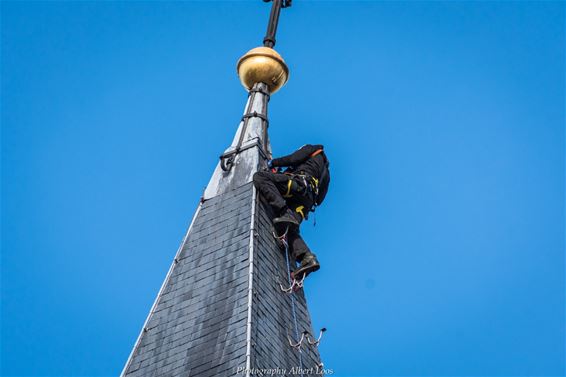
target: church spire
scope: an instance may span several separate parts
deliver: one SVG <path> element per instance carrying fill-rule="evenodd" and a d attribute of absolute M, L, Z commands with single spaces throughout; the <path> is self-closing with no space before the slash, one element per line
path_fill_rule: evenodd
<path fill-rule="evenodd" d="M 168 272 L 122 372 L 122 377 L 169 376 L 250 376 L 277 370 L 283 375 L 319 376 L 320 358 L 316 343 L 298 342 L 298 334 L 313 333 L 305 296 L 302 290 L 289 294 L 281 290 L 280 282 L 285 282 L 288 276 L 288 260 L 279 248 L 272 234 L 272 219 L 274 215 L 253 186 L 252 179 L 254 173 L 265 166 L 271 155 L 268 133 L 267 105 L 271 96 L 288 81 L 289 71 L 281 56 L 271 48 L 275 43 L 275 34 L 280 8 L 290 5 L 290 1 L 274 0 L 265 45 L 251 50 L 238 61 L 237 70 L 242 83 L 249 93 L 244 112 L 232 143 L 222 154 Z"/>

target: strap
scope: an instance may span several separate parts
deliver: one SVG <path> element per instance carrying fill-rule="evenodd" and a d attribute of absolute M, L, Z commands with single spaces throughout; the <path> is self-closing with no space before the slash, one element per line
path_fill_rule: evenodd
<path fill-rule="evenodd" d="M 313 176 L 309 177 L 311 178 L 317 188 L 318 188 L 319 182 L 320 181 Z"/>
<path fill-rule="evenodd" d="M 303 211 L 304 207 L 303 205 L 299 206 L 298 206 L 295 211 L 298 213 L 300 213 L 303 219 L 305 219 L 305 216 Z"/>
<path fill-rule="evenodd" d="M 287 191 L 286 194 L 283 195 L 283 197 L 288 198 L 292 197 L 291 190 L 293 180 L 291 179 L 289 179 L 287 187 Z"/>
<path fill-rule="evenodd" d="M 264 90 L 260 87 L 256 88 L 258 89 L 254 88 L 250 89 L 249 92 L 250 93 L 254 92 L 261 93 L 267 96 L 269 100 L 270 96 L 270 94 L 269 92 Z"/>
<path fill-rule="evenodd" d="M 269 121 L 267 117 L 263 114 L 256 112 L 258 111 L 252 111 L 254 112 L 247 113 L 243 115 L 242 120 L 243 121 L 244 121 L 249 118 L 257 117 L 265 121 L 267 126 L 269 125 Z"/>
<path fill-rule="evenodd" d="M 311 159 L 312 158 L 323 152 L 323 149 L 319 149 L 317 150 L 310 155 Z"/>
<path fill-rule="evenodd" d="M 222 170 L 226 171 L 230 170 L 233 164 L 236 155 L 244 151 L 252 148 L 257 147 L 262 157 L 267 160 L 268 158 L 267 154 L 263 148 L 257 136 L 255 142 L 254 142 L 240 148 L 231 150 L 228 152 L 224 153 L 220 156 L 221 166 Z"/>
<path fill-rule="evenodd" d="M 229 172 L 234 164 L 236 156 L 242 151 L 251 147 L 251 146 L 243 148 L 244 138 L 248 125 L 249 119 L 255 117 L 262 119 L 265 123 L 263 139 L 265 146 L 261 146 L 257 142 L 259 150 L 267 149 L 267 136 L 266 134 L 269 123 L 267 116 L 256 111 L 250 112 L 243 115 L 242 120 L 243 124 L 240 132 L 238 141 L 233 150 L 220 156 L 220 165 L 223 171 Z M 249 92 L 249 96 L 250 98 L 248 103 L 247 110 L 251 109 L 256 93 L 267 94 L 259 86 L 255 86 Z M 265 152 L 261 154 L 265 156 Z"/>

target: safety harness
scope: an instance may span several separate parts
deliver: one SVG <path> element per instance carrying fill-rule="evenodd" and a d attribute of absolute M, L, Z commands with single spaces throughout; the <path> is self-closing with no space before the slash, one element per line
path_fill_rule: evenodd
<path fill-rule="evenodd" d="M 319 179 L 307 174 L 303 171 L 297 173 L 291 172 L 287 172 L 283 173 L 290 177 L 287 186 L 287 190 L 285 194 L 283 194 L 283 198 L 290 198 L 294 195 L 291 193 L 293 181 L 297 179 L 302 183 L 305 188 L 303 195 L 307 195 L 312 194 L 313 199 L 313 203 L 312 207 L 307 210 L 306 214 L 304 210 L 306 208 L 302 205 L 297 207 L 295 211 L 301 215 L 303 219 L 308 219 L 308 212 L 314 212 L 318 204 L 319 204 L 317 200 L 319 192 Z M 323 149 L 318 149 L 309 156 L 309 158 L 312 158 L 323 152 Z M 326 168 L 324 172 L 326 174 Z"/>

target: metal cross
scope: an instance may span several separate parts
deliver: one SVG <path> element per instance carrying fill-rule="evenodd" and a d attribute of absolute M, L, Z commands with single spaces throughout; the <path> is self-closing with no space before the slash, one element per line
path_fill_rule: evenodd
<path fill-rule="evenodd" d="M 291 6 L 292 0 L 262 0 L 266 2 L 272 1 L 273 2 L 266 34 L 264 38 L 263 43 L 265 47 L 274 48 L 276 41 L 275 37 L 281 8 L 285 8 Z"/>

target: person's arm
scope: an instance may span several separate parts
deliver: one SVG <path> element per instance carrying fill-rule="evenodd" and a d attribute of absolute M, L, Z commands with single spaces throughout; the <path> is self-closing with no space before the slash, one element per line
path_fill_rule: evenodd
<path fill-rule="evenodd" d="M 277 158 L 272 160 L 272 167 L 281 167 L 294 166 L 298 165 L 303 162 L 309 158 L 311 154 L 320 149 L 324 149 L 322 145 L 313 145 L 307 144 L 291 154 L 283 157 Z"/>

